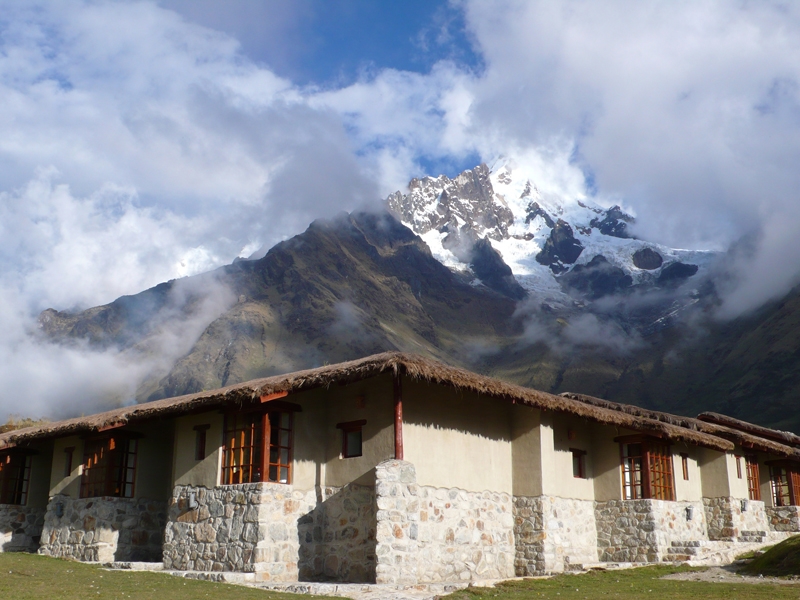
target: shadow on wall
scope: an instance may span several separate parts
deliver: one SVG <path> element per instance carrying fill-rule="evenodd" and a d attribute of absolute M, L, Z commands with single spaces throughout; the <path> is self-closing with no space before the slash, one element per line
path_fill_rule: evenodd
<path fill-rule="evenodd" d="M 376 575 L 376 498 L 374 485 L 352 483 L 340 488 L 323 488 L 318 491 L 317 507 L 298 519 L 299 561 L 298 565 L 300 581 L 337 581 L 374 583 Z M 366 480 L 370 474 L 374 482 L 374 469 L 360 480 Z"/>
<path fill-rule="evenodd" d="M 36 552 L 38 548 L 44 523 L 44 509 L 28 508 L 22 506 L 6 505 L 0 507 L 0 552 Z"/>

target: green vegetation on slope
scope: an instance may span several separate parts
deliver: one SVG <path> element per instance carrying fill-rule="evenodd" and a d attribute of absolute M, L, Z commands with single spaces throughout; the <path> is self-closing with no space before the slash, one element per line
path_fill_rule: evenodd
<path fill-rule="evenodd" d="M 19 600 L 86 600 L 92 598 L 107 600 L 199 600 L 207 598 L 211 600 L 296 600 L 302 597 L 297 595 L 277 593 L 234 585 L 184 579 L 160 573 L 125 571 L 107 571 L 98 566 L 22 553 L 0 553 L 0 598 Z"/>
<path fill-rule="evenodd" d="M 663 580 L 663 576 L 681 571 L 692 570 L 687 567 L 658 566 L 620 571 L 592 572 L 578 575 L 562 575 L 549 579 L 530 579 L 505 582 L 494 588 L 471 588 L 457 592 L 445 597 L 449 600 L 588 600 L 607 598 L 618 600 L 641 600 L 645 599 L 672 600 L 769 600 L 797 599 L 800 595 L 800 585 L 783 585 Z"/>
<path fill-rule="evenodd" d="M 776 576 L 780 577 L 794 575 L 800 575 L 800 536 L 793 536 L 772 547 L 743 568 L 741 572 L 755 575 Z"/>

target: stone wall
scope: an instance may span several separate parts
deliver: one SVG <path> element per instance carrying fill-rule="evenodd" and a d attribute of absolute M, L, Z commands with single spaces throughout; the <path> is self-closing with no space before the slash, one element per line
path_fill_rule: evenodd
<path fill-rule="evenodd" d="M 782 507 L 769 507 L 765 509 L 769 526 L 772 531 L 787 532 L 800 532 L 800 506 L 784 506 Z"/>
<path fill-rule="evenodd" d="M 323 500 L 315 509 L 300 518 L 298 522 L 298 537 L 300 541 L 299 570 L 299 580 L 330 580 L 352 582 L 374 582 L 376 562 L 376 514 L 375 487 L 351 484 L 340 488 L 324 488 L 322 495 Z"/>
<path fill-rule="evenodd" d="M 17 551 L 28 552 L 37 552 L 44 522 L 45 508 L 29 508 L 25 506 L 1 504 L 0 509 L 0 552 L 13 552 Z"/>
<path fill-rule="evenodd" d="M 265 482 L 212 488 L 181 486 L 175 488 L 170 506 L 164 546 L 164 568 L 182 570 L 256 572 L 259 580 L 279 582 L 305 580 L 374 581 L 375 510 L 374 487 L 351 485 L 340 488 L 327 488 L 318 492 L 297 490 L 289 485 Z M 189 501 L 192 494 L 197 506 L 192 508 Z"/>
<path fill-rule="evenodd" d="M 704 498 L 703 502 L 708 526 L 708 534 L 710 540 L 731 541 L 736 540 L 746 532 L 763 531 L 770 531 L 769 520 L 763 501 L 744 500 L 731 497 L 719 497 L 717 498 Z M 746 510 L 742 510 L 743 502 Z"/>
<path fill-rule="evenodd" d="M 533 497 L 514 497 L 515 572 L 517 576 L 528 576 L 573 570 L 583 564 L 598 562 L 597 534 L 594 501 L 545 496 Z"/>
<path fill-rule="evenodd" d="M 131 499 L 108 497 L 77 499 L 64 495 L 55 495 L 49 502 L 43 525 L 39 554 L 88 561 L 110 562 L 115 561 L 161 561 L 162 543 L 166 518 L 166 506 L 164 502 L 141 499 Z"/>
<path fill-rule="evenodd" d="M 699 502 L 668 501 L 647 499 L 640 500 L 614 500 L 596 503 L 595 515 L 599 556 L 601 561 L 612 562 L 659 562 L 669 557 L 668 551 L 673 542 L 703 541 L 708 539 L 706 520 L 703 505 Z M 687 510 L 690 506 L 692 511 L 692 520 L 687 520 Z"/>
<path fill-rule="evenodd" d="M 376 543 L 376 579 L 378 583 L 406 584 L 447 581 L 508 578 L 513 576 L 513 508 L 509 494 L 490 492 L 468 492 L 463 490 L 417 486 L 414 465 L 403 461 L 391 460 L 382 462 L 376 469 L 377 536 Z"/>

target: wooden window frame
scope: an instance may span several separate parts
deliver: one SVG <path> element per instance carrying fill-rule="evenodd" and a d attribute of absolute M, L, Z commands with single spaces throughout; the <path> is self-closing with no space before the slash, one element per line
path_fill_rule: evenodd
<path fill-rule="evenodd" d="M 64 468 L 64 477 L 70 477 L 73 469 L 74 454 L 75 448 L 74 446 L 64 448 L 65 459 Z"/>
<path fill-rule="evenodd" d="M 748 491 L 748 496 L 750 500 L 761 501 L 760 482 L 760 476 L 757 456 L 753 454 L 750 454 L 745 456 L 745 464 L 747 477 Z"/>
<path fill-rule="evenodd" d="M 737 472 L 737 477 L 738 479 L 742 479 L 742 469 L 741 464 L 742 456 L 740 455 L 734 455 L 736 464 Z"/>
<path fill-rule="evenodd" d="M 15 450 L 0 453 L 0 504 L 22 506 L 26 505 L 29 493 L 32 452 Z"/>
<path fill-rule="evenodd" d="M 586 461 L 587 451 L 581 449 L 569 448 L 569 450 L 572 456 L 573 474 L 573 478 L 587 479 L 586 466 Z"/>
<path fill-rule="evenodd" d="M 103 497 L 135 498 L 135 486 L 138 467 L 139 441 L 142 435 L 131 432 L 116 432 L 114 433 L 84 438 L 84 455 L 82 465 L 80 492 L 80 498 Z"/>
<path fill-rule="evenodd" d="M 800 505 L 800 464 L 789 460 L 777 460 L 764 463 L 769 466 L 773 505 L 777 507 L 790 505 L 795 506 Z"/>
<path fill-rule="evenodd" d="M 689 458 L 688 453 L 680 453 L 679 455 L 681 458 L 681 463 L 683 480 L 688 481 L 689 479 L 689 467 L 688 460 Z"/>
<path fill-rule="evenodd" d="M 613 439 L 620 444 L 620 457 L 623 499 L 627 500 L 646 499 L 653 499 L 669 501 L 676 501 L 673 462 L 673 457 L 669 442 L 656 437 L 637 435 L 633 436 L 623 436 Z M 631 453 L 632 447 L 639 446 L 639 454 Z"/>
<path fill-rule="evenodd" d="M 292 468 L 294 444 L 294 413 L 302 411 L 301 407 L 292 403 L 275 400 L 270 400 L 247 409 L 226 412 L 223 427 L 222 464 L 220 473 L 221 485 L 236 485 L 244 483 L 266 482 L 291 484 L 293 475 Z M 279 426 L 275 430 L 279 443 L 276 447 L 272 444 L 273 428 L 269 415 L 288 415 L 288 428 Z M 235 423 L 241 419 L 243 427 L 237 428 Z M 277 460 L 273 460 L 273 449 L 277 451 Z M 285 481 L 281 481 L 282 470 L 286 473 Z M 280 434 L 287 431 L 288 439 Z M 273 479 L 271 475 L 274 471 L 277 476 Z M 280 457 L 284 453 L 285 463 Z"/>
<path fill-rule="evenodd" d="M 335 426 L 342 431 L 341 438 L 342 436 L 341 458 L 354 458 L 363 456 L 363 427 L 367 424 L 367 420 L 361 420 L 339 423 Z M 355 449 L 349 447 L 348 438 L 348 434 L 357 432 L 361 434 L 361 437 L 357 453 Z"/>

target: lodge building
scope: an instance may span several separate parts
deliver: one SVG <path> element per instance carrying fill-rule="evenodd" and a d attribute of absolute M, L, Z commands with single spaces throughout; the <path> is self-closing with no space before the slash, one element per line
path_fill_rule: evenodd
<path fill-rule="evenodd" d="M 409 354 L 385 353 L 346 363 L 257 380 L 216 390 L 131 406 L 0 435 L 0 549 L 103 562 L 152 561 L 172 570 L 247 573 L 255 580 L 280 582 L 325 580 L 408 584 L 502 578 L 572 570 L 599 563 L 726 560 L 752 544 L 767 543 L 800 531 L 800 437 L 712 413 L 686 418 L 575 394 L 553 395 L 514 385 Z"/>

